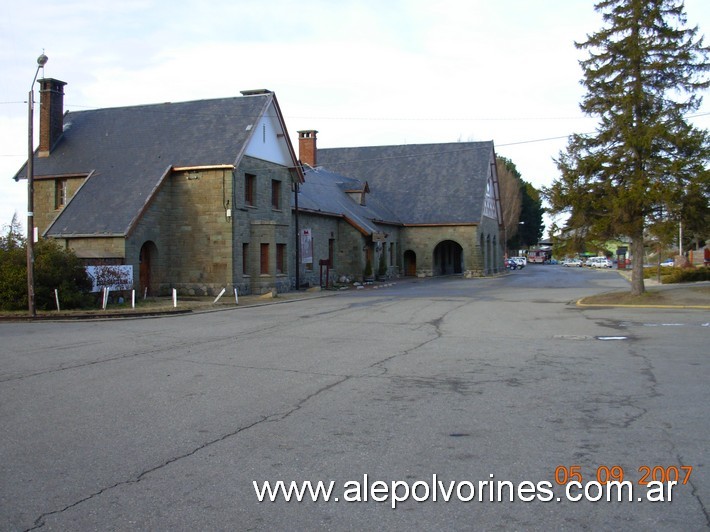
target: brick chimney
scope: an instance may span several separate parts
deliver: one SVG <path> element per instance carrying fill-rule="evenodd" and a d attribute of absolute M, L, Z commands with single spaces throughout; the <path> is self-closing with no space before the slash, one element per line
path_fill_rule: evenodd
<path fill-rule="evenodd" d="M 303 131 L 298 131 L 299 137 L 299 157 L 302 163 L 313 167 L 317 167 L 317 148 L 316 144 L 317 138 L 316 136 L 318 132 L 314 130 L 305 130 Z"/>
<path fill-rule="evenodd" d="M 48 157 L 52 148 L 62 134 L 63 130 L 63 98 L 64 94 L 63 87 L 67 84 L 62 81 L 50 78 L 39 79 L 40 87 L 40 107 L 39 136 L 38 157 Z"/>

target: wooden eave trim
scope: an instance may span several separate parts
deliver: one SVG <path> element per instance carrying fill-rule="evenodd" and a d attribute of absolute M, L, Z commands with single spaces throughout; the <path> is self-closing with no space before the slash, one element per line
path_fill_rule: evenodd
<path fill-rule="evenodd" d="M 271 100 L 272 101 L 277 113 L 277 118 L 281 126 L 286 144 L 292 160 L 295 166 L 288 168 L 295 168 L 297 175 L 299 184 L 305 183 L 305 179 L 303 169 L 292 144 L 290 138 L 282 112 L 275 94 L 276 93 L 271 92 Z"/>
<path fill-rule="evenodd" d="M 63 233 L 61 234 L 46 235 L 50 238 L 59 239 L 68 239 L 99 238 L 120 238 L 125 239 L 127 235 L 118 233 L 106 233 L 84 234 Z"/>
<path fill-rule="evenodd" d="M 333 213 L 335 212 L 317 210 L 305 208 L 299 206 L 298 211 L 300 213 L 312 214 L 316 215 L 320 215 L 338 218 L 345 219 L 344 215 L 340 213 Z M 292 212 L 295 212 L 295 207 L 292 207 Z"/>
<path fill-rule="evenodd" d="M 372 233 L 371 233 L 362 227 L 353 220 L 348 217 L 344 215 L 343 216 L 343 217 L 347 223 L 348 223 L 362 234 L 362 235 L 367 236 L 371 236 Z"/>
<path fill-rule="evenodd" d="M 464 226 L 477 226 L 481 224 L 477 222 L 445 222 L 443 223 L 407 223 L 401 224 L 405 227 L 441 227 Z"/>
<path fill-rule="evenodd" d="M 93 172 L 88 173 L 82 173 L 62 174 L 44 175 L 36 176 L 38 175 L 33 176 L 33 180 L 50 180 L 63 179 L 86 178 L 90 176 Z"/>
<path fill-rule="evenodd" d="M 381 225 L 386 225 L 391 226 L 402 227 L 406 224 L 404 224 L 400 222 L 389 221 L 377 219 L 372 219 L 372 222 Z"/>
<path fill-rule="evenodd" d="M 222 164 L 220 165 L 213 165 L 191 166 L 187 166 L 181 167 L 173 166 L 171 170 L 175 172 L 196 171 L 219 170 L 234 170 L 235 166 L 232 164 Z"/>

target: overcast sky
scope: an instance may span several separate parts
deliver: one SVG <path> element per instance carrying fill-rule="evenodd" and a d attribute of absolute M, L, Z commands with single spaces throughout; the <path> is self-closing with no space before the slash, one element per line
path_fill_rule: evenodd
<path fill-rule="evenodd" d="M 323 0 L 171 0 L 36 0 L 30 1 L 0 0 L 0 195 L 0 227 L 8 223 L 15 211 L 24 225 L 26 218 L 27 183 L 11 180 L 27 157 L 27 98 L 38 57 L 43 51 L 49 58 L 43 75 L 65 81 L 65 111 L 238 96 L 240 90 L 266 88 L 276 92 L 295 149 L 297 130 L 317 129 L 319 148 L 493 140 L 498 154 L 513 160 L 524 179 L 540 189 L 559 175 L 553 160 L 565 146 L 569 133 L 593 131 L 595 122 L 578 111 L 583 91 L 578 60 L 584 57 L 573 45 L 602 26 L 592 0 Z M 698 25 L 710 45 L 710 0 L 685 0 L 689 25 Z M 698 127 L 710 128 L 710 114 L 691 119 Z M 699 114 L 710 113 L 709 93 Z"/>

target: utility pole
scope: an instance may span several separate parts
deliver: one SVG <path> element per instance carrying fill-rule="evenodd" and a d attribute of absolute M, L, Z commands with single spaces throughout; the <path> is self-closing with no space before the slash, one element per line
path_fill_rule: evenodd
<path fill-rule="evenodd" d="M 33 130 L 34 99 L 33 94 L 34 85 L 37 79 L 39 71 L 48 62 L 48 58 L 43 52 L 37 59 L 38 65 L 28 95 L 28 150 L 27 173 L 27 189 L 28 196 L 27 207 L 27 240 L 26 244 L 27 254 L 27 276 L 28 308 L 30 317 L 34 318 L 36 314 L 34 283 L 34 190 L 34 170 L 33 163 L 34 159 Z"/>

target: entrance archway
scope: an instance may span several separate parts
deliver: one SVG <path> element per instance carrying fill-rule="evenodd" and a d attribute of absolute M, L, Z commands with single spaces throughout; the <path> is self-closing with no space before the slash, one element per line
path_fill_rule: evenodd
<path fill-rule="evenodd" d="M 146 241 L 141 248 L 139 258 L 139 263 L 140 271 L 139 275 L 141 294 L 153 295 L 154 273 L 154 266 L 157 259 L 157 247 L 153 241 Z"/>
<path fill-rule="evenodd" d="M 416 253 L 411 250 L 405 251 L 403 256 L 404 264 L 404 272 L 405 276 L 416 276 Z"/>
<path fill-rule="evenodd" d="M 444 275 L 459 274 L 463 273 L 463 250 L 461 245 L 454 241 L 446 240 L 441 242 L 434 248 L 433 257 L 434 275 Z"/>

